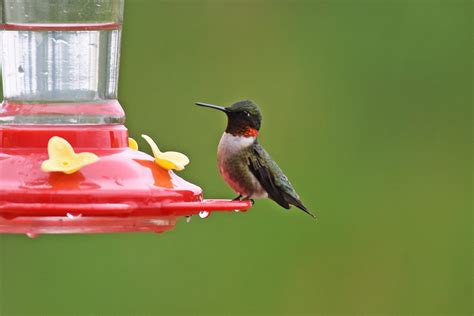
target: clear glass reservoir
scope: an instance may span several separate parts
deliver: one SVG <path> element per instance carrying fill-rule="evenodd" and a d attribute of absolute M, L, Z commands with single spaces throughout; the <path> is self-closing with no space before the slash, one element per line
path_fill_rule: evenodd
<path fill-rule="evenodd" d="M 117 101 L 117 94 L 123 0 L 1 0 L 1 22 L 0 29 L 2 33 L 1 54 L 4 101 L 0 110 L 0 124 L 122 124 L 124 120 L 124 113 Z"/>

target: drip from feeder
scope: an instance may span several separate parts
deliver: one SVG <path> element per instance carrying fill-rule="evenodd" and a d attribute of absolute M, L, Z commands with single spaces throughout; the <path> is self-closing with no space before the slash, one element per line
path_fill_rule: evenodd
<path fill-rule="evenodd" d="M 118 74 L 123 8 L 123 0 L 0 0 L 3 9 L 0 28 L 2 35 L 1 53 L 4 100 L 0 108 L 0 233 L 24 233 L 31 237 L 46 233 L 94 233 L 151 231 L 162 232 L 173 228 L 179 217 L 195 215 L 205 218 L 213 211 L 247 210 L 251 206 L 249 201 L 204 200 L 202 191 L 199 187 L 184 180 L 171 171 L 157 164 L 154 157 L 129 147 L 128 132 L 124 125 L 125 115 L 117 99 Z M 95 159 L 82 164 L 79 160 L 87 151 Z M 49 159 L 52 166 L 57 163 L 59 169 L 47 169 L 44 162 Z M 77 169 L 66 170 L 69 163 L 77 163 Z M 56 151 L 52 140 L 59 140 Z"/>

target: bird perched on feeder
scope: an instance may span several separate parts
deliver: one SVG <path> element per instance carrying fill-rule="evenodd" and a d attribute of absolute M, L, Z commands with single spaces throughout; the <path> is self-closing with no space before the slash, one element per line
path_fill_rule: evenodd
<path fill-rule="evenodd" d="M 258 142 L 257 138 L 261 125 L 262 117 L 259 107 L 253 102 L 249 100 L 243 100 L 226 107 L 199 102 L 195 105 L 216 109 L 225 113 L 228 119 L 227 127 L 219 142 L 217 158 L 219 170 L 224 179 L 239 196 L 235 200 L 246 199 L 263 198 L 269 197 L 281 206 L 288 210 L 292 204 L 313 217 L 315 217 L 304 205 L 293 187 L 278 165 Z"/>

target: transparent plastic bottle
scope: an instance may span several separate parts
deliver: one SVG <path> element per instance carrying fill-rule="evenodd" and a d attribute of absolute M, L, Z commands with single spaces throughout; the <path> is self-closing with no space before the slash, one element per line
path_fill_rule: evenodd
<path fill-rule="evenodd" d="M 125 114 L 117 100 L 117 93 L 122 19 L 124 0 L 0 0 L 0 27 L 2 42 L 0 46 L 4 100 L 0 108 L 0 124 L 42 124 L 46 125 L 95 124 L 124 124 Z"/>

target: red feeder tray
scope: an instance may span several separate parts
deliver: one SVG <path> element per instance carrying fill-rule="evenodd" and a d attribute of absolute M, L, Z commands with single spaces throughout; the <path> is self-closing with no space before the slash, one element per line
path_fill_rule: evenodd
<path fill-rule="evenodd" d="M 45 233 L 97 233 L 151 231 L 159 233 L 173 228 L 179 216 L 199 215 L 205 217 L 214 211 L 247 210 L 251 205 L 249 201 L 211 200 L 204 200 L 201 189 L 177 176 L 172 171 L 164 170 L 154 162 L 154 158 L 144 153 L 129 148 L 127 130 L 121 125 L 83 126 L 79 127 L 57 126 L 6 126 L 0 126 L 0 229 L 0 233 L 23 233 L 33 236 Z M 46 173 L 40 169 L 41 163 L 48 158 L 47 148 L 48 140 L 54 136 L 58 136 L 67 140 L 78 153 L 84 151 L 92 152 L 99 156 L 99 160 L 70 175 L 57 172 Z"/>
<path fill-rule="evenodd" d="M 245 210 L 251 206 L 248 201 L 204 200 L 201 189 L 155 164 L 153 157 L 129 148 L 127 131 L 123 124 L 126 115 L 117 100 L 118 73 L 124 0 L 101 0 L 101 6 L 90 0 L 45 0 L 41 1 L 27 1 L 28 5 L 4 6 L 0 21 L 0 30 L 3 44 L 1 52 L 4 102 L 0 107 L 0 233 L 25 233 L 31 236 L 44 233 L 97 233 L 147 231 L 162 232 L 174 227 L 178 217 L 199 214 L 202 218 L 214 211 Z M 54 135 L 64 139 L 78 152 L 92 152 L 100 159 L 71 174 L 41 171 L 42 162 L 48 159 L 48 142 Z"/>

